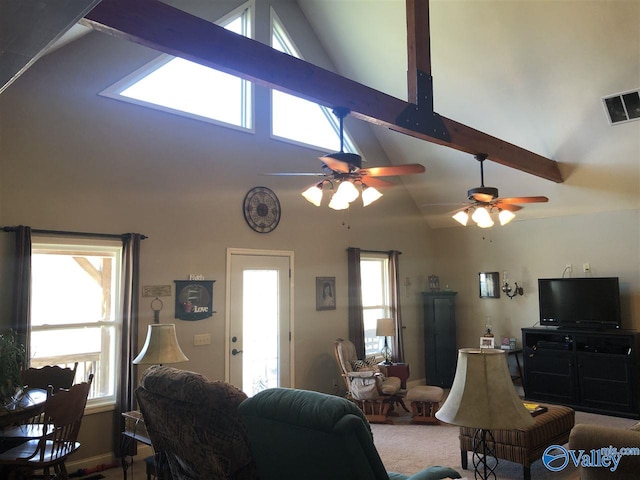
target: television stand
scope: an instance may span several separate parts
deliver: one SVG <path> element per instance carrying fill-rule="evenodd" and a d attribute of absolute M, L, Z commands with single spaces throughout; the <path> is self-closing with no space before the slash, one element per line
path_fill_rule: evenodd
<path fill-rule="evenodd" d="M 625 330 L 595 330 L 580 328 L 539 328 L 523 328 L 524 391 L 526 400 L 563 404 L 582 411 L 634 418 L 640 417 L 638 409 L 640 360 L 640 332 Z"/>

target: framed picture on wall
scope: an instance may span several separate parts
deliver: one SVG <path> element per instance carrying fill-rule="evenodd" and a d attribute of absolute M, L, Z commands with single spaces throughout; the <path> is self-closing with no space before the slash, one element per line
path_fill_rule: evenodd
<path fill-rule="evenodd" d="M 479 272 L 479 294 L 480 298 L 500 298 L 499 277 L 499 272 Z"/>
<path fill-rule="evenodd" d="M 213 307 L 213 286 L 214 280 L 193 281 L 189 280 L 185 281 L 179 280 L 175 280 L 176 287 L 175 300 L 175 318 L 191 321 L 205 319 L 203 318 L 211 317 L 214 312 Z"/>
<path fill-rule="evenodd" d="M 336 310 L 335 292 L 335 277 L 316 277 L 316 310 Z"/>

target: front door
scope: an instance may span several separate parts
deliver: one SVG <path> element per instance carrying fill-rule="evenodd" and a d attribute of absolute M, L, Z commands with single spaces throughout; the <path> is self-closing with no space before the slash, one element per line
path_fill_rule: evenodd
<path fill-rule="evenodd" d="M 292 323 L 291 314 L 292 289 L 293 281 L 291 277 L 293 262 L 293 253 L 289 252 L 236 249 L 227 249 L 227 284 L 229 288 L 227 294 L 227 373 L 228 381 L 245 392 L 248 396 L 252 396 L 262 390 L 275 387 L 292 387 L 291 342 Z"/>

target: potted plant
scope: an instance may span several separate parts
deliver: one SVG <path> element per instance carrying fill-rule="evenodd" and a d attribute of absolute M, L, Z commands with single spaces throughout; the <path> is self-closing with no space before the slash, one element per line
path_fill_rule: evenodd
<path fill-rule="evenodd" d="M 26 351 L 25 346 L 17 341 L 14 331 L 0 334 L 0 399 L 4 404 L 11 400 L 15 393 L 17 388 L 21 387 L 20 376 L 20 371 L 26 363 Z"/>

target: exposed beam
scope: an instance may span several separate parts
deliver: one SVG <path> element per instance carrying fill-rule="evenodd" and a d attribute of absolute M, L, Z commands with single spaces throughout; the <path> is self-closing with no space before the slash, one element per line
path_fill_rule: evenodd
<path fill-rule="evenodd" d="M 46 52 L 46 50 L 80 19 L 96 5 L 100 0 L 1 0 L 0 5 L 0 94 Z"/>
<path fill-rule="evenodd" d="M 244 78 L 256 83 L 292 94 L 331 108 L 347 107 L 355 117 L 418 138 L 472 154 L 485 153 L 495 162 L 556 182 L 562 182 L 558 164 L 554 161 L 441 116 L 444 125 L 450 136 L 450 141 L 443 140 L 434 132 L 429 132 L 421 122 L 409 121 L 420 114 L 420 106 L 398 99 L 276 50 L 156 0 L 104 0 L 86 15 L 82 23 L 99 31 Z"/>

